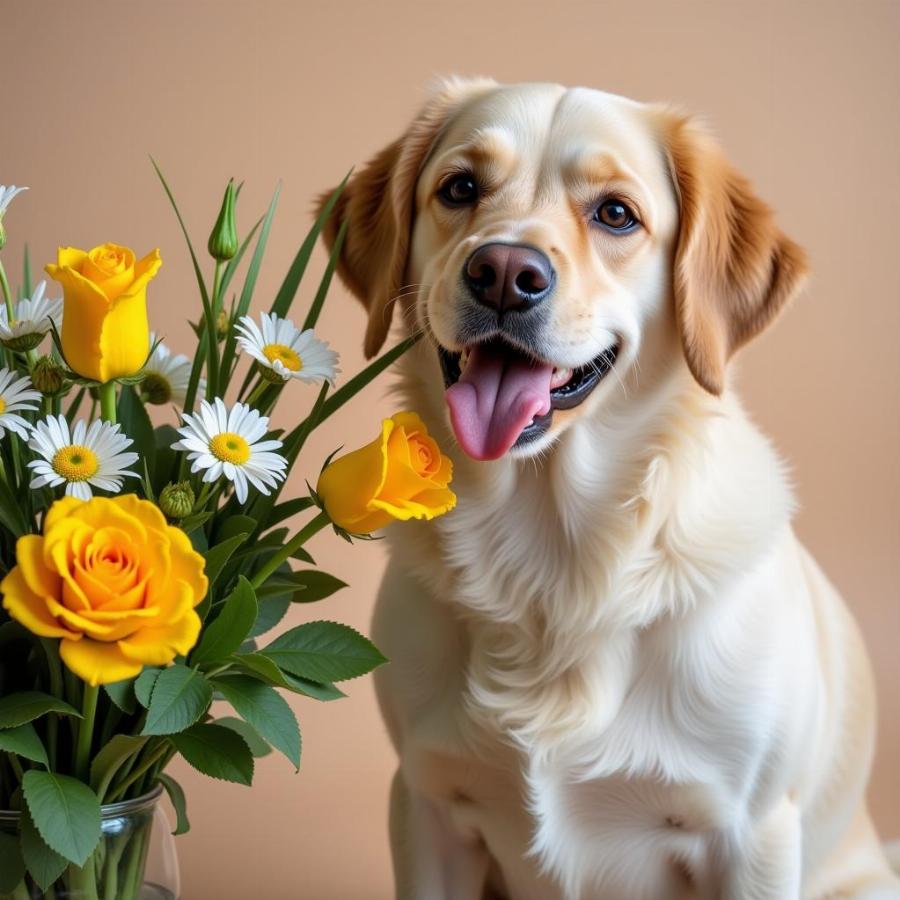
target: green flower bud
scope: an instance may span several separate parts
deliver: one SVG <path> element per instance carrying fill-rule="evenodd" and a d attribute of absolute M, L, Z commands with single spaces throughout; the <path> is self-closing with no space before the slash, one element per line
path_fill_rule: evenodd
<path fill-rule="evenodd" d="M 65 382 L 65 369 L 50 356 L 44 355 L 37 360 L 31 372 L 31 380 L 37 390 L 46 395 L 53 396 L 61 391 Z"/>
<path fill-rule="evenodd" d="M 235 217 L 235 190 L 232 178 L 227 185 L 219 215 L 208 241 L 208 251 L 213 258 L 219 261 L 228 261 L 234 257 L 238 249 L 238 241 Z"/>
<path fill-rule="evenodd" d="M 162 491 L 159 498 L 159 507 L 166 516 L 171 519 L 183 519 L 191 513 L 195 502 L 195 495 L 188 481 L 176 483 L 169 483 Z"/>
<path fill-rule="evenodd" d="M 7 241 L 7 237 L 5 229 L 3 225 L 2 216 L 0 214 L 0 251 L 5 247 Z"/>
<path fill-rule="evenodd" d="M 158 373 L 150 372 L 144 378 L 140 384 L 140 388 L 143 398 L 152 405 L 163 405 L 169 402 L 172 396 L 172 392 L 171 385 L 168 380 Z"/>

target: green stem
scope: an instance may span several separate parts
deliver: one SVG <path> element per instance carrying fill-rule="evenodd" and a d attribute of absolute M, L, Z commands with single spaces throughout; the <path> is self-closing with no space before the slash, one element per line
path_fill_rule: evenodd
<path fill-rule="evenodd" d="M 7 755 L 8 759 L 13 770 L 20 783 L 22 782 L 24 776 L 24 772 L 20 762 L 15 754 L 10 751 Z"/>
<path fill-rule="evenodd" d="M 90 755 L 99 691 L 99 687 L 85 684 L 82 707 L 82 719 L 79 723 L 74 763 L 76 776 L 87 783 L 90 772 Z"/>
<path fill-rule="evenodd" d="M 261 398 L 271 383 L 262 378 L 260 378 L 256 385 L 246 400 L 243 402 L 252 407 Z"/>
<path fill-rule="evenodd" d="M 100 405 L 100 411 L 102 419 L 112 424 L 116 424 L 116 386 L 115 381 L 110 380 L 100 385 L 98 389 Z"/>
<path fill-rule="evenodd" d="M 31 896 L 29 891 L 25 885 L 24 880 L 23 880 L 14 888 L 11 897 L 15 900 L 31 900 Z"/>
<path fill-rule="evenodd" d="M 217 260 L 215 264 L 212 292 L 210 298 L 209 313 L 206 317 L 207 335 L 207 381 L 206 400 L 212 400 L 218 389 L 218 358 L 217 321 L 219 309 L 223 263 Z"/>
<path fill-rule="evenodd" d="M 68 887 L 72 897 L 76 897 L 80 900 L 99 900 L 97 889 L 96 868 L 95 854 L 90 855 L 81 869 L 73 864 L 68 867 Z"/>
<path fill-rule="evenodd" d="M 287 560 L 310 538 L 330 523 L 330 519 L 326 511 L 321 511 L 309 522 L 286 544 L 263 565 L 254 575 L 250 582 L 254 589 L 259 587 Z"/>
<path fill-rule="evenodd" d="M 3 298 L 8 315 L 8 321 L 11 326 L 14 319 L 14 312 L 12 294 L 5 270 L 1 261 L 0 263 L 0 288 L 2 288 Z"/>
<path fill-rule="evenodd" d="M 52 696 L 60 698 L 64 696 L 61 664 L 58 654 L 58 642 L 47 638 L 42 638 L 41 642 L 44 650 L 48 668 L 50 692 Z M 49 715 L 47 719 L 48 753 L 51 771 L 56 771 L 58 735 L 58 729 L 59 721 L 57 715 Z"/>
<path fill-rule="evenodd" d="M 163 742 L 138 766 L 134 770 L 118 787 L 111 795 L 107 803 L 113 803 L 123 798 L 128 789 L 143 776 L 146 772 L 150 770 L 155 763 L 164 756 L 167 750 L 167 744 Z"/>

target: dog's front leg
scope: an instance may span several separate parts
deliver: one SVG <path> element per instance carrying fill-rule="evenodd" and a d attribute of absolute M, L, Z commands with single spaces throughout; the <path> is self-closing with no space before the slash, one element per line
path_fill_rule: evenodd
<path fill-rule="evenodd" d="M 725 876 L 724 900 L 797 900 L 800 896 L 802 872 L 802 831 L 799 809 L 785 796 L 767 815 L 756 824 L 735 849 Z"/>
<path fill-rule="evenodd" d="M 445 812 L 426 797 L 407 786 L 401 770 L 394 775 L 391 791 L 390 814 L 390 835 L 396 883 L 396 900 L 481 900 L 485 891 L 489 858 L 483 843 L 478 837 L 464 838 L 454 829 Z"/>

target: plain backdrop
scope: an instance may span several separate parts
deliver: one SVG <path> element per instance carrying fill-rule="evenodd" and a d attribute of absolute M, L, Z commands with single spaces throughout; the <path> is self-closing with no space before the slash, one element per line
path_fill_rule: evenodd
<path fill-rule="evenodd" d="M 149 291 L 153 327 L 177 348 L 190 346 L 186 315 L 196 317 L 199 303 L 185 248 L 147 156 L 152 153 L 164 169 L 201 248 L 229 176 L 245 181 L 238 212 L 244 230 L 263 212 L 277 181 L 285 185 L 258 291 L 258 308 L 268 304 L 309 224 L 312 198 L 401 132 L 434 75 L 453 73 L 587 85 L 648 100 L 670 100 L 707 115 L 734 159 L 778 211 L 783 227 L 810 250 L 815 273 L 810 288 L 774 328 L 740 357 L 740 387 L 751 412 L 792 464 L 800 505 L 796 528 L 848 600 L 863 627 L 877 670 L 881 708 L 880 740 L 871 791 L 872 808 L 885 835 L 900 835 L 900 750 L 898 536 L 900 433 L 900 282 L 898 278 L 900 6 L 895 0 L 731 3 L 496 2 L 253 2 L 0 2 L 0 182 L 30 185 L 7 214 L 6 267 L 18 274 L 26 238 L 37 264 L 53 260 L 58 243 L 86 248 L 111 239 L 143 253 L 159 245 L 165 265 Z M 384 900 L 391 895 L 385 801 L 393 761 L 368 679 L 347 684 L 349 699 L 326 705 L 296 701 L 305 741 L 301 773 L 274 755 L 260 762 L 253 789 L 208 780 L 178 763 L 174 770 L 188 791 L 193 830 L 179 841 L 185 900 Z M 288 622 L 327 616 L 366 630 L 384 559 L 377 542 L 349 547 L 325 532 L 311 545 L 322 568 L 347 576 L 353 586 L 314 609 L 297 609 Z M 390 406 L 383 380 L 316 434 L 292 485 L 298 494 L 332 448 L 369 441 Z M 319 332 L 340 350 L 345 376 L 359 367 L 363 315 L 343 289 L 335 286 Z M 277 423 L 296 421 L 311 402 L 313 389 L 294 385 Z M 306 304 L 314 289 L 312 278 L 297 301 Z"/>

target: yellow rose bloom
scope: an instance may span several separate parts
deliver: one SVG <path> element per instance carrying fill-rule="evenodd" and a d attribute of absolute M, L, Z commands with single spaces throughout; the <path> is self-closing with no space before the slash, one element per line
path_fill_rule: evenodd
<path fill-rule="evenodd" d="M 369 444 L 331 462 L 321 474 L 316 489 L 330 518 L 337 525 L 353 533 L 368 533 L 383 527 L 395 519 L 431 519 L 451 510 L 456 505 L 456 495 L 447 487 L 452 477 L 452 463 L 440 450 L 417 413 L 401 412 L 383 421 L 381 435 Z"/>
<path fill-rule="evenodd" d="M 35 635 L 61 639 L 60 657 L 77 676 L 94 686 L 137 676 L 145 665 L 163 666 L 195 646 L 202 625 L 195 608 L 205 596 L 208 588 L 204 559 L 193 548 L 184 531 L 169 525 L 155 504 L 131 494 L 110 498 L 93 498 L 87 502 L 70 496 L 56 501 L 45 516 L 43 535 L 25 535 L 16 544 L 17 564 L 0 583 L 4 609 Z"/>
<path fill-rule="evenodd" d="M 150 334 L 146 306 L 146 287 L 161 267 L 160 251 L 154 250 L 138 262 L 131 249 L 107 242 L 87 252 L 74 248 L 59 248 L 57 265 L 49 264 L 44 268 L 49 276 L 63 285 L 64 304 L 61 340 L 64 354 L 70 367 L 83 377 L 102 382 L 137 373 L 146 360 L 150 347 Z"/>

